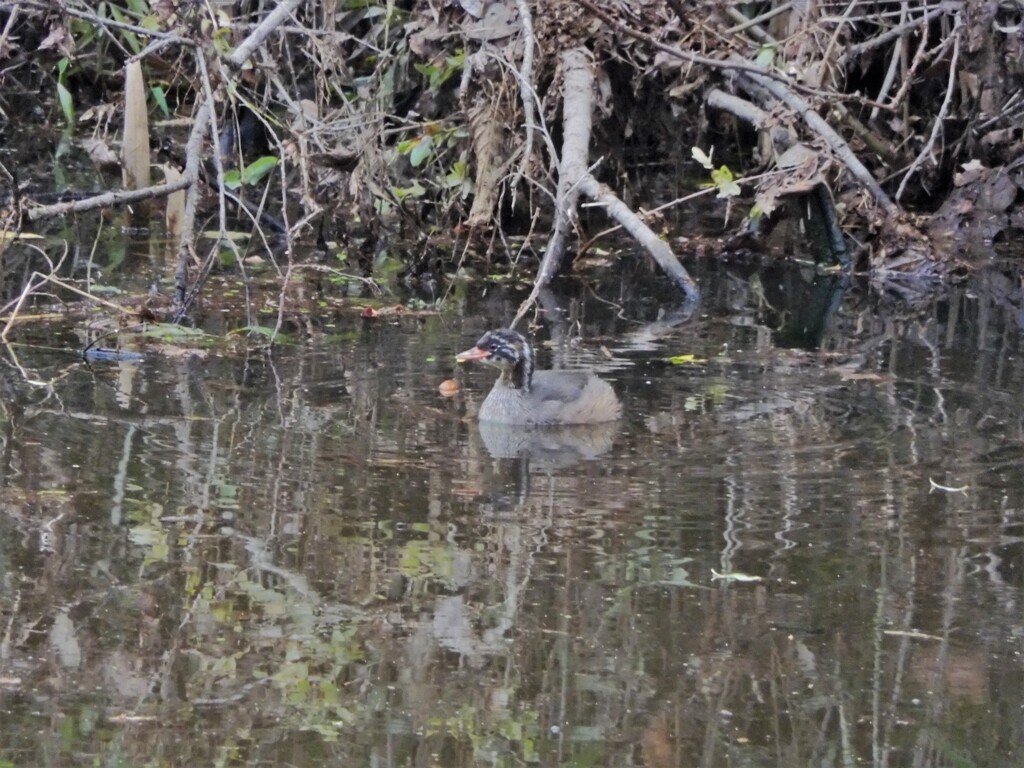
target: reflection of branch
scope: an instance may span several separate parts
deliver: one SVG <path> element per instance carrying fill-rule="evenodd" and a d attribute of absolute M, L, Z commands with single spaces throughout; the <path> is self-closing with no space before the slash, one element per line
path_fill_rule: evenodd
<path fill-rule="evenodd" d="M 25 382 L 29 385 L 48 389 L 51 395 L 55 394 L 54 385 L 56 382 L 68 375 L 70 369 L 66 369 L 58 375 L 47 381 L 35 378 L 20 362 L 14 349 L 14 345 L 4 340 L 3 343 L 12 363 L 22 376 Z"/>
<path fill-rule="evenodd" d="M 246 551 L 251 555 L 250 560 L 253 566 L 258 570 L 278 576 L 301 596 L 310 600 L 312 606 L 317 606 L 322 602 L 322 598 L 319 594 L 310 584 L 306 576 L 302 574 L 275 564 L 267 543 L 264 539 L 245 535 L 239 532 L 235 532 L 235 536 L 244 543 Z"/>
<path fill-rule="evenodd" d="M 8 333 L 15 322 L 22 307 L 29 297 L 35 294 L 39 288 L 46 284 L 50 283 L 89 300 L 116 310 L 124 314 L 132 313 L 123 307 L 91 294 L 61 280 L 55 276 L 59 270 L 67 254 L 67 248 L 65 243 L 65 252 L 55 266 L 45 252 L 31 245 L 28 246 L 37 249 L 49 263 L 50 271 L 47 275 L 36 271 L 32 272 L 26 284 L 17 298 L 0 309 L 1 314 L 11 308 L 11 312 L 0 334 L 0 340 L 6 341 Z"/>
<path fill-rule="evenodd" d="M 655 351 L 659 349 L 660 341 L 670 335 L 680 326 L 689 321 L 697 306 L 689 302 L 685 302 L 679 306 L 667 312 L 657 320 L 643 325 L 625 336 L 625 349 L 632 352 L 645 351 Z"/>

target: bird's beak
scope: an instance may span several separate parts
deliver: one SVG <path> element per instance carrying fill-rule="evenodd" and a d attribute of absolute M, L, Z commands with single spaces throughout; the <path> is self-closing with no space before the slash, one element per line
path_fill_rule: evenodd
<path fill-rule="evenodd" d="M 456 355 L 456 360 L 462 362 L 486 359 L 491 355 L 486 349 L 484 349 L 475 346 Z"/>

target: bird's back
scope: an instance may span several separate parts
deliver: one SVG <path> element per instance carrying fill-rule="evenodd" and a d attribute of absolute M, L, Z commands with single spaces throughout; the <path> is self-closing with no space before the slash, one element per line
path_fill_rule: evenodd
<path fill-rule="evenodd" d="M 500 380 L 496 383 L 482 405 L 479 414 L 480 419 L 498 423 L 532 425 L 601 423 L 616 420 L 621 414 L 621 404 L 610 384 L 588 373 L 571 371 L 537 371 L 533 377 L 530 392 L 509 387 Z"/>

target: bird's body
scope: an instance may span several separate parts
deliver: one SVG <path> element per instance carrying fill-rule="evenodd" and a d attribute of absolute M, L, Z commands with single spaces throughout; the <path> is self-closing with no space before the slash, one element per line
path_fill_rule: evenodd
<path fill-rule="evenodd" d="M 487 332 L 474 347 L 456 356 L 460 361 L 477 360 L 498 368 L 502 372 L 479 409 L 479 418 L 484 421 L 514 425 L 554 425 L 603 423 L 617 420 L 621 414 L 621 404 L 612 387 L 606 382 L 586 372 L 572 371 L 534 371 L 533 349 L 522 335 L 512 330 L 502 329 Z"/>

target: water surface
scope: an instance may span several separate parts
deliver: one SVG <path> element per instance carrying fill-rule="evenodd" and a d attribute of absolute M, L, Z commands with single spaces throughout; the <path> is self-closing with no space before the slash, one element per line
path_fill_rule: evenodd
<path fill-rule="evenodd" d="M 272 351 L 148 356 L 141 364 L 87 365 L 74 357 L 78 336 L 38 339 L 28 330 L 0 368 L 0 619 L 0 761 L 13 765 L 343 765 L 848 766 L 1014 765 L 1024 749 L 1024 624 L 1021 336 L 1017 313 L 969 287 L 912 302 L 791 273 L 720 273 L 701 277 L 707 298 L 694 318 L 674 326 L 649 298 L 611 309 L 580 288 L 581 326 L 543 323 L 536 339 L 579 337 L 575 345 L 541 349 L 545 364 L 596 369 L 621 392 L 626 417 L 611 429 L 559 434 L 483 434 L 470 416 L 494 378 L 486 368 L 457 369 L 452 356 L 511 315 L 520 296 L 494 298 L 463 313 L 363 320 L 353 313 Z M 455 398 L 441 398 L 437 384 L 453 376 L 463 387 Z"/>

